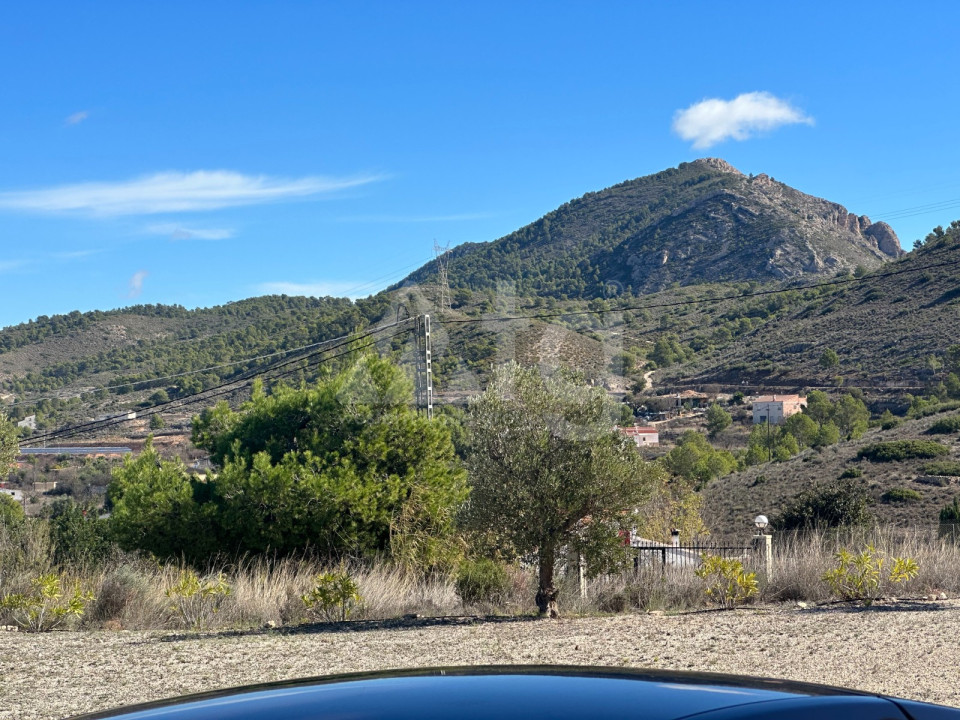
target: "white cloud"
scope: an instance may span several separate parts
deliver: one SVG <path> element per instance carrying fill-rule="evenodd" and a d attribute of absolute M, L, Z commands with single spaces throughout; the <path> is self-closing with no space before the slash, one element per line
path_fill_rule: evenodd
<path fill-rule="evenodd" d="M 86 250 L 82 250 L 62 252 L 54 253 L 53 256 L 58 259 L 63 260 L 79 259 L 100 253 L 103 250 L 97 249 L 88 249 Z"/>
<path fill-rule="evenodd" d="M 147 272 L 142 270 L 135 273 L 130 279 L 128 283 L 128 298 L 136 298 L 142 293 L 144 281 L 148 274 Z"/>
<path fill-rule="evenodd" d="M 282 294 L 296 296 L 322 297 L 326 296 L 341 297 L 354 297 L 351 293 L 367 285 L 356 282 L 322 282 L 300 283 L 279 281 L 281 282 L 265 282 L 257 286 L 258 293 L 267 294 Z"/>
<path fill-rule="evenodd" d="M 799 109 L 767 92 L 743 93 L 732 100 L 707 99 L 676 112 L 673 121 L 673 131 L 685 140 L 693 141 L 693 147 L 700 149 L 707 148 L 727 139 L 745 140 L 758 133 L 772 130 L 783 125 L 802 123 L 812 125 L 814 121 Z"/>
<path fill-rule="evenodd" d="M 78 124 L 82 122 L 88 118 L 90 114 L 88 111 L 79 111 L 68 116 L 65 120 L 65 125 L 74 125 Z"/>
<path fill-rule="evenodd" d="M 314 176 L 295 178 L 280 178 L 261 175 L 251 176 L 224 170 L 206 171 L 164 172 L 120 182 L 89 182 L 35 190 L 0 192 L 0 208 L 43 213 L 78 213 L 96 216 L 114 216 L 214 210 L 225 207 L 256 204 L 326 194 L 378 181 L 382 176 L 367 175 L 341 178 Z"/>
<path fill-rule="evenodd" d="M 192 228 L 173 223 L 168 223 L 149 226 L 145 231 L 151 234 L 165 235 L 175 241 L 198 240 L 217 240 L 228 239 L 234 236 L 234 230 L 229 228 Z"/>

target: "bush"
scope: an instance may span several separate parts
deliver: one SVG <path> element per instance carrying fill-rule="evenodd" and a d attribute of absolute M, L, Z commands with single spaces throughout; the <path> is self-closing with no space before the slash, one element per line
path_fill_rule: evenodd
<path fill-rule="evenodd" d="M 921 469 L 924 474 L 937 476 L 960 477 L 960 461 L 948 460 L 941 460 L 924 464 Z"/>
<path fill-rule="evenodd" d="M 786 505 L 783 510 L 773 521 L 773 525 L 780 531 L 807 531 L 819 528 L 831 528 L 864 524 L 869 521 L 868 498 L 863 490 L 844 483 L 836 482 L 826 486 L 805 491 L 795 496 Z"/>
<path fill-rule="evenodd" d="M 456 579 L 456 590 L 463 604 L 488 603 L 496 604 L 502 602 L 510 590 L 511 580 L 508 572 L 504 565 L 493 560 L 483 558 L 475 560 L 466 560 L 461 564 Z"/>
<path fill-rule="evenodd" d="M 888 503 L 903 503 L 914 502 L 922 500 L 922 494 L 915 490 L 907 488 L 894 488 L 882 494 L 881 501 Z"/>
<path fill-rule="evenodd" d="M 112 547 L 109 541 L 106 521 L 98 519 L 98 510 L 94 506 L 80 505 L 69 499 L 60 499 L 53 503 L 50 510 L 49 531 L 54 553 L 54 561 L 60 566 L 81 564 L 87 562 L 96 564 L 104 559 L 109 553 Z"/>
<path fill-rule="evenodd" d="M 847 479 L 858 478 L 863 475 L 863 471 L 859 468 L 852 467 L 846 469 L 840 474 L 838 479 Z"/>
<path fill-rule="evenodd" d="M 935 458 L 949 453 L 949 448 L 935 441 L 913 440 L 902 440 L 877 443 L 865 446 L 858 451 L 857 457 L 875 462 L 889 462 L 920 458 Z"/>
<path fill-rule="evenodd" d="M 700 567 L 694 572 L 698 577 L 706 581 L 705 593 L 713 601 L 723 607 L 729 608 L 742 603 L 758 594 L 758 583 L 754 572 L 748 573 L 744 571 L 741 561 L 704 553 Z"/>
<path fill-rule="evenodd" d="M 890 430 L 898 427 L 901 423 L 901 419 L 893 415 L 889 409 L 887 409 L 881 415 L 879 419 L 879 425 L 882 430 Z"/>
<path fill-rule="evenodd" d="M 194 570 L 188 568 L 180 571 L 177 582 L 165 590 L 165 595 L 174 601 L 170 608 L 185 626 L 201 631 L 218 612 L 226 596 L 230 595 L 232 589 L 221 572 L 215 580 L 201 580 Z"/>
<path fill-rule="evenodd" d="M 361 604 L 362 600 L 356 583 L 345 570 L 334 571 L 317 575 L 315 579 L 315 587 L 308 593 L 302 596 L 305 607 L 311 613 L 322 616 L 326 620 L 330 622 L 343 622 L 352 614 L 353 610 Z"/>
<path fill-rule="evenodd" d="M 88 591 L 84 591 L 79 581 L 75 581 L 70 589 L 65 592 L 63 588 L 64 580 L 58 573 L 46 573 L 32 579 L 33 593 L 9 593 L 0 600 L 0 611 L 8 611 L 10 619 L 20 629 L 31 632 L 44 632 L 52 630 L 60 626 L 69 619 L 82 616 L 86 605 L 93 600 L 93 595 Z"/>
<path fill-rule="evenodd" d="M 937 420 L 927 431 L 930 434 L 951 434 L 960 431 L 960 414 Z"/>
<path fill-rule="evenodd" d="M 887 575 L 882 571 L 886 558 L 871 545 L 867 545 L 863 551 L 855 555 L 843 548 L 834 555 L 837 566 L 821 577 L 829 586 L 833 595 L 842 600 L 853 600 L 869 605 L 880 598 L 886 581 L 897 583 L 914 578 L 920 569 L 914 559 L 895 557 L 893 566 Z"/>
<path fill-rule="evenodd" d="M 952 503 L 942 508 L 939 515 L 940 524 L 956 524 L 960 523 L 960 497 L 955 497 Z"/>

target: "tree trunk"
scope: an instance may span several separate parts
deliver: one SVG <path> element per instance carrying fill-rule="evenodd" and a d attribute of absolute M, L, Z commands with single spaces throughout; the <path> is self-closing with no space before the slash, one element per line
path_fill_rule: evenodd
<path fill-rule="evenodd" d="M 554 584 L 555 548 L 551 546 L 541 546 L 538 552 L 538 591 L 536 597 L 536 603 L 541 617 L 559 618 L 557 603 L 558 591 Z"/>

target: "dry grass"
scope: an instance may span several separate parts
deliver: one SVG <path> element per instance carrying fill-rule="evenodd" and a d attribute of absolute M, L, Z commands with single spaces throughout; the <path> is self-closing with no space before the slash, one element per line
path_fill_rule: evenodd
<path fill-rule="evenodd" d="M 824 573 L 835 565 L 834 553 L 842 547 L 857 552 L 871 545 L 891 563 L 894 557 L 912 557 L 919 565 L 919 575 L 906 583 L 887 586 L 885 594 L 905 598 L 945 594 L 960 596 L 960 546 L 937 535 L 936 528 L 903 529 L 879 527 L 775 537 L 773 577 L 762 585 L 761 601 L 829 601 L 831 588 L 822 580 Z M 521 615 L 534 611 L 535 575 L 532 568 L 509 567 L 509 588 L 494 602 L 462 603 L 453 577 L 422 577 L 385 562 L 344 567 L 358 587 L 361 598 L 350 619 L 375 620 L 415 615 L 425 617 L 464 615 Z M 332 569 L 310 558 L 251 558 L 239 562 L 214 564 L 200 578 L 203 583 L 215 582 L 222 572 L 230 591 L 204 622 L 209 629 L 233 629 L 295 625 L 313 620 L 301 598 L 315 586 L 316 576 Z M 167 591 L 175 585 L 184 567 L 177 563 L 160 564 L 132 555 L 119 553 L 99 567 L 66 568 L 62 572 L 65 580 L 79 579 L 95 596 L 78 626 L 85 629 L 149 630 L 186 627 L 190 620 L 175 610 Z M 561 576 L 561 611 L 568 616 L 655 610 L 678 611 L 708 607 L 703 581 L 696 577 L 692 568 L 666 568 L 654 567 L 591 579 L 582 598 L 574 581 Z M 30 588 L 30 579 L 52 567 L 40 533 L 29 533 L 16 546 L 0 544 L 0 596 Z M 0 625 L 10 621 L 0 610 Z M 747 560 L 748 569 L 757 567 Z"/>

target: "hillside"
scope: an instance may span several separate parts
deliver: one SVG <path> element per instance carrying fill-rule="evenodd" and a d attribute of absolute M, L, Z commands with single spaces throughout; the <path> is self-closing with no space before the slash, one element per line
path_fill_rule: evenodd
<path fill-rule="evenodd" d="M 846 279 L 814 292 L 787 293 L 782 299 L 790 301 L 779 312 L 735 342 L 702 355 L 687 366 L 670 370 L 663 381 L 684 385 L 741 383 L 779 387 L 841 384 L 875 388 L 918 387 L 933 379 L 938 365 L 929 359 L 938 357 L 960 338 L 960 222 L 956 222 L 945 232 L 939 229 L 930 235 L 922 247 L 877 271 Z M 838 365 L 826 368 L 820 366 L 821 355 L 828 349 L 838 353 Z"/>
<path fill-rule="evenodd" d="M 937 524 L 940 509 L 949 504 L 960 492 L 960 477 L 929 473 L 930 465 L 958 464 L 955 459 L 960 446 L 958 434 L 930 435 L 929 428 L 939 419 L 956 415 L 954 410 L 924 418 L 906 421 L 896 428 L 885 430 L 878 428 L 870 429 L 860 440 L 843 442 L 818 450 L 808 449 L 784 462 L 758 465 L 719 479 L 703 490 L 704 515 L 709 526 L 720 535 L 743 526 L 746 521 L 760 513 L 775 516 L 789 500 L 802 491 L 827 485 L 837 481 L 863 490 L 871 500 L 870 513 L 881 525 L 928 526 Z M 858 458 L 858 451 L 868 444 L 902 440 L 936 441 L 951 449 L 945 460 L 913 459 L 891 462 L 875 462 Z M 913 490 L 916 494 L 899 501 L 884 498 L 884 494 L 895 489 Z"/>
<path fill-rule="evenodd" d="M 871 269 L 903 254 L 898 239 L 889 225 L 849 213 L 844 206 L 802 193 L 763 174 L 748 177 L 722 160 L 707 158 L 633 180 L 572 200 L 535 222 L 495 242 L 462 244 L 448 254 L 450 287 L 480 290 L 515 282 L 519 294 L 571 298 L 609 297 L 612 291 L 633 294 L 656 292 L 673 284 L 686 285 L 705 282 L 766 281 L 828 274 L 860 267 Z M 434 267 L 426 265 L 397 286 L 434 280 Z"/>

